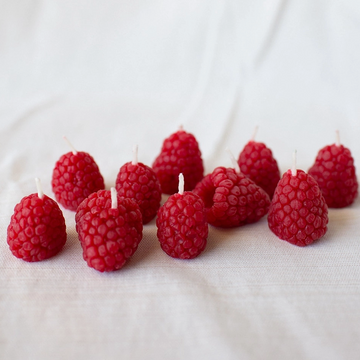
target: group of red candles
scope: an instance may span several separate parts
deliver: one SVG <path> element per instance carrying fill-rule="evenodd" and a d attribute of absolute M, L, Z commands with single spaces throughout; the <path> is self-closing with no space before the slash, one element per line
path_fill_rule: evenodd
<path fill-rule="evenodd" d="M 142 238 L 143 225 L 156 217 L 157 233 L 162 249 L 172 257 L 187 259 L 196 257 L 205 249 L 208 235 L 208 224 L 219 227 L 235 227 L 255 222 L 268 213 L 268 226 L 279 238 L 299 246 L 305 246 L 322 237 L 327 232 L 328 216 L 328 207 L 342 208 L 352 204 L 359 193 L 354 163 L 350 150 L 341 145 L 339 141 L 320 150 L 313 165 L 307 173 L 296 169 L 295 163 L 281 178 L 277 163 L 271 151 L 267 146 L 252 139 L 244 148 L 237 161 L 233 159 L 234 168 L 218 167 L 204 177 L 204 167 L 198 143 L 194 136 L 181 129 L 165 139 L 160 153 L 151 167 L 137 161 L 137 148 L 132 161 L 123 165 L 118 174 L 115 187 L 105 191 L 104 180 L 95 161 L 88 153 L 72 150 L 57 161 L 53 171 L 52 186 L 57 202 L 65 208 L 76 212 L 76 227 L 83 250 L 83 256 L 89 266 L 101 271 L 119 270 L 133 254 Z M 27 261 L 39 261 L 53 256 L 59 252 L 66 242 L 66 228 L 61 209 L 56 202 L 42 193 L 41 186 L 37 180 L 38 193 L 24 197 L 15 207 L 7 232 L 7 241 L 14 256 Z M 171 195 L 161 207 L 161 193 Z"/>

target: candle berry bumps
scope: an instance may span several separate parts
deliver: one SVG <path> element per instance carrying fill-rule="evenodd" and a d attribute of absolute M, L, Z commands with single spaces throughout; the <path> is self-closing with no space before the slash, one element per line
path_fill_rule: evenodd
<path fill-rule="evenodd" d="M 79 205 L 75 216 L 76 228 L 83 251 L 83 257 L 89 266 L 101 272 L 107 272 L 117 270 L 123 267 L 127 261 L 135 252 L 142 238 L 143 225 L 142 222 L 142 217 L 139 206 L 134 200 L 118 196 L 114 187 L 109 190 L 100 190 L 90 195 Z"/>
<path fill-rule="evenodd" d="M 75 211 L 81 202 L 92 193 L 105 188 L 104 180 L 95 161 L 88 153 L 76 151 L 68 141 L 73 150 L 61 156 L 54 166 L 52 177 L 52 187 L 56 200 L 67 209 Z"/>
<path fill-rule="evenodd" d="M 161 184 L 162 192 L 166 194 L 174 194 L 178 188 L 178 177 L 181 172 L 183 174 L 185 181 L 185 190 L 189 191 L 193 190 L 195 186 L 203 177 L 204 168 L 200 150 L 197 141 L 193 135 L 184 131 L 181 127 L 180 130 L 164 140 L 161 151 L 152 166 Z"/>
<path fill-rule="evenodd" d="M 296 170 L 294 161 L 293 168 L 288 170 L 283 176 L 279 182 L 274 194 L 270 207 L 268 218 L 268 224 L 273 233 L 281 239 L 298 246 L 307 246 L 323 236 L 327 232 L 328 214 L 328 207 L 316 180 L 310 175 L 301 170 Z"/>
<path fill-rule="evenodd" d="M 63 248 L 67 238 L 65 220 L 61 211 L 57 203 L 42 192 L 39 180 L 36 178 L 38 192 L 24 197 L 20 202 L 16 205 L 7 230 L 7 242 L 13 255 L 28 262 L 34 262 L 43 260 L 51 257 L 57 254 Z"/>
<path fill-rule="evenodd" d="M 179 176 L 179 192 L 170 196 L 163 206 L 159 209 L 156 224 L 158 229 L 157 234 L 161 247 L 169 256 L 182 259 L 191 259 L 197 257 L 205 248 L 207 243 L 208 229 L 208 225 L 205 213 L 204 204 L 201 198 L 193 192 L 184 191 L 184 179 L 182 173 Z"/>
<path fill-rule="evenodd" d="M 343 208 L 353 203 L 358 194 L 358 183 L 354 164 L 354 160 L 349 149 L 340 144 L 339 136 L 337 131 L 337 142 L 338 143 L 326 146 L 319 151 L 313 165 L 309 170 L 309 174 L 313 176 L 318 183 L 329 208 Z"/>

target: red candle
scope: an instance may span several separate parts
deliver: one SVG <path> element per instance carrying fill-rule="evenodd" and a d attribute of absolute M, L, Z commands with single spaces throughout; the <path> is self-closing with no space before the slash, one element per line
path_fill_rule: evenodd
<path fill-rule="evenodd" d="M 202 181 L 198 183 L 193 191 L 201 197 L 205 204 L 208 222 L 212 225 L 220 227 L 235 227 L 258 221 L 267 213 L 270 202 L 270 199 L 267 193 L 250 179 L 240 172 L 240 168 L 231 153 L 231 159 L 234 164 L 234 168 L 217 167 L 212 173 L 205 176 Z"/>
<path fill-rule="evenodd" d="M 162 249 L 171 257 L 183 259 L 191 259 L 197 257 L 205 248 L 207 243 L 208 229 L 203 201 L 199 196 L 192 192 L 188 191 L 184 191 L 185 186 L 183 174 L 179 174 L 178 193 L 171 195 L 165 203 L 159 210 L 156 222 L 157 228 L 157 235 Z"/>
<path fill-rule="evenodd" d="M 65 220 L 61 211 L 57 203 L 43 193 L 39 179 L 35 179 L 38 192 L 24 197 L 15 207 L 7 231 L 7 241 L 11 251 L 17 257 L 26 261 L 32 262 L 39 261 L 49 258 L 57 254 L 63 247 L 67 239 L 66 231 Z"/>
<path fill-rule="evenodd" d="M 328 206 L 332 208 L 342 208 L 351 205 L 358 195 L 358 181 L 356 175 L 356 171 L 353 158 L 349 149 L 345 147 L 340 143 L 339 133 L 337 130 L 336 134 L 337 140 L 335 144 L 329 145 L 319 150 L 313 166 L 309 169 L 309 173 L 313 176 L 318 183 Z"/>
<path fill-rule="evenodd" d="M 273 156 L 272 151 L 263 143 L 254 141 L 257 130 L 257 126 L 252 138 L 245 146 L 239 155 L 238 162 L 242 172 L 245 175 L 255 182 L 259 186 L 265 190 L 271 198 L 280 179 L 280 173 L 277 162 Z"/>
<path fill-rule="evenodd" d="M 116 181 L 116 189 L 119 195 L 128 198 L 134 199 L 139 206 L 142 214 L 143 222 L 145 224 L 149 222 L 155 217 L 160 206 L 161 198 L 161 188 L 160 183 L 153 169 L 146 165 L 138 161 L 138 147 L 134 146 L 134 152 L 133 161 L 126 163 L 120 168 Z"/>
<path fill-rule="evenodd" d="M 181 172 L 184 175 L 185 183 L 185 190 L 189 191 L 193 190 L 195 186 L 203 177 L 203 163 L 198 143 L 194 135 L 186 132 L 181 127 L 178 131 L 164 140 L 161 151 L 153 163 L 152 167 L 159 179 L 163 193 L 168 194 L 173 194 L 177 191 L 178 177 Z"/>
<path fill-rule="evenodd" d="M 94 159 L 87 152 L 78 152 L 65 137 L 64 138 L 72 149 L 72 151 L 65 154 L 56 162 L 52 177 L 52 187 L 56 200 L 67 209 L 75 211 L 81 202 L 92 193 L 105 188 L 104 180 Z"/>
<path fill-rule="evenodd" d="M 296 168 L 296 152 L 294 152 L 292 168 L 285 173 L 277 185 L 270 207 L 268 218 L 268 224 L 273 233 L 281 239 L 298 246 L 306 246 L 325 235 L 327 230 L 328 218 L 328 209 L 325 200 L 315 179 L 310 175 Z"/>
<path fill-rule="evenodd" d="M 134 200 L 121 197 L 117 194 L 115 188 L 111 188 L 111 190 L 100 190 L 95 193 L 90 194 L 78 207 L 75 218 L 76 224 L 76 228 L 83 251 L 83 257 L 89 266 L 101 272 L 108 272 L 121 269 L 136 251 L 141 240 L 143 227 L 142 222 L 142 217 L 139 206 Z"/>

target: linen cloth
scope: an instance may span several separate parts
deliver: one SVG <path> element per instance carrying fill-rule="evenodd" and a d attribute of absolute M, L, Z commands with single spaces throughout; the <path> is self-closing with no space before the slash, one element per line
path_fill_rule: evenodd
<path fill-rule="evenodd" d="M 292 151 L 298 152 L 298 168 L 306 170 L 311 166 L 319 149 L 335 142 L 335 130 L 339 129 L 342 143 L 351 149 L 357 167 L 360 161 L 360 46 L 360 5 L 358 1 L 294 0 L 232 0 L 39 1 L 2 1 L 0 8 L 0 359 L 285 359 L 358 359 L 360 351 L 360 225 L 360 199 L 347 209 L 329 209 L 329 230 L 322 239 L 305 248 L 299 248 L 277 238 L 268 228 L 266 217 L 257 223 L 234 229 L 209 228 L 208 248 L 197 258 L 189 261 L 175 260 L 162 251 L 157 240 L 155 220 L 144 226 L 143 239 L 133 257 L 121 271 L 103 274 L 87 267 L 75 229 L 74 213 L 62 208 L 66 221 L 68 238 L 65 247 L 57 256 L 39 263 L 28 263 L 13 257 L 6 242 L 6 230 L 15 206 L 23 196 L 36 192 L 34 178 L 41 178 L 45 194 L 54 198 L 50 185 L 52 170 L 59 157 L 70 150 L 61 138 L 66 135 L 78 150 L 89 152 L 98 163 L 108 189 L 113 186 L 120 166 L 131 160 L 133 144 L 139 144 L 139 161 L 150 166 L 158 154 L 163 140 L 182 126 L 197 137 L 207 174 L 217 166 L 231 166 L 226 146 L 237 156 L 252 135 L 255 126 L 260 126 L 256 140 L 266 143 L 272 150 L 282 172 L 291 167 Z"/>

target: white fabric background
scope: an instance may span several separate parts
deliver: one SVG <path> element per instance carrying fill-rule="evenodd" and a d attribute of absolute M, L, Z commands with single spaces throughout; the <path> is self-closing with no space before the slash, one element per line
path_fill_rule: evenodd
<path fill-rule="evenodd" d="M 0 0 L 0 354 L 0 359 L 283 359 L 358 359 L 360 351 L 360 266 L 360 199 L 349 208 L 329 211 L 329 230 L 325 237 L 307 248 L 299 248 L 278 239 L 268 229 L 266 220 L 237 229 L 226 230 L 210 227 L 208 246 L 202 255 L 190 262 L 171 259 L 161 249 L 157 241 L 155 221 L 145 226 L 143 240 L 131 261 L 119 272 L 101 274 L 86 266 L 75 230 L 74 213 L 63 209 L 67 224 L 68 240 L 63 251 L 53 258 L 40 263 L 26 263 L 12 256 L 6 242 L 6 230 L 15 205 L 24 196 L 35 192 L 34 177 L 40 177 L 46 194 L 53 197 L 50 184 L 53 165 L 62 154 L 69 151 L 61 136 L 66 135 L 78 150 L 87 151 L 96 159 L 108 187 L 113 186 L 119 167 L 131 159 L 133 144 L 139 144 L 139 160 L 150 165 L 159 152 L 163 140 L 181 125 L 198 138 L 207 173 L 217 166 L 231 164 L 224 149 L 228 146 L 237 156 L 259 124 L 257 140 L 265 142 L 273 151 L 282 171 L 290 168 L 293 149 L 298 150 L 298 167 L 307 171 L 320 148 L 335 141 L 335 130 L 340 129 L 342 142 L 351 149 L 357 166 L 360 161 L 360 5 L 358 1 L 315 0 L 172 0 L 62 1 Z"/>

